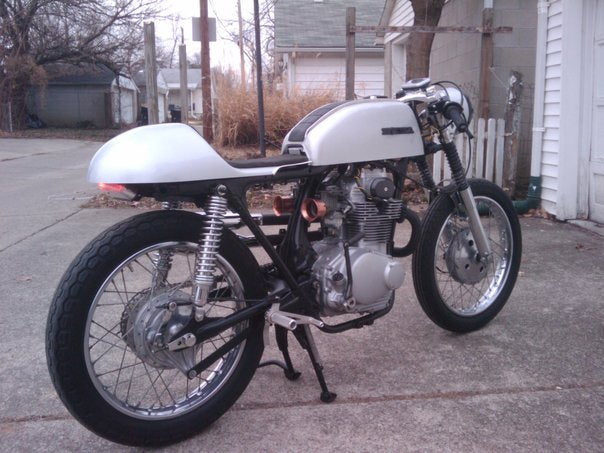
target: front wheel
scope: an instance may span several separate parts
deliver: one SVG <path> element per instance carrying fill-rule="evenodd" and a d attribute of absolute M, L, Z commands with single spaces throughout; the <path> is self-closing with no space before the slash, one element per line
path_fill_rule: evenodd
<path fill-rule="evenodd" d="M 413 257 L 413 277 L 416 293 L 422 308 L 431 320 L 442 328 L 456 332 L 469 332 L 482 328 L 496 316 L 506 303 L 514 286 L 520 266 L 522 249 L 520 224 L 511 201 L 499 187 L 485 180 L 469 180 L 484 230 L 490 243 L 492 254 L 486 261 L 477 261 L 477 251 L 463 206 L 449 194 L 441 194 L 432 203 L 424 219 L 417 249 Z"/>
<path fill-rule="evenodd" d="M 112 441 L 131 445 L 154 446 L 175 442 L 196 433 L 222 415 L 236 400 L 252 378 L 262 354 L 262 318 L 244 321 L 200 344 L 176 351 L 168 350 L 164 342 L 185 325 L 192 315 L 192 285 L 199 233 L 203 220 L 198 214 L 179 211 L 163 211 L 142 214 L 121 222 L 100 235 L 87 246 L 74 261 L 62 279 L 51 305 L 47 327 L 47 359 L 51 378 L 60 397 L 73 416 L 92 431 Z M 246 300 L 262 298 L 265 294 L 258 265 L 248 249 L 229 231 L 224 230 L 217 261 L 214 284 L 205 307 L 207 318 L 221 318 L 246 307 Z M 195 378 L 187 379 L 186 372 L 242 330 L 250 328 L 248 337 L 217 360 Z"/>

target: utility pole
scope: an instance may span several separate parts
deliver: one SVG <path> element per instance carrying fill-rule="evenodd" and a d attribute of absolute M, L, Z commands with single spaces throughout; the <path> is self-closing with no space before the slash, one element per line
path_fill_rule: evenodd
<path fill-rule="evenodd" d="M 187 73 L 186 45 L 182 44 L 179 47 L 179 58 L 180 80 L 180 90 L 181 98 L 180 102 L 181 106 L 181 122 L 187 125 L 188 121 L 188 113 L 189 103 Z"/>
<path fill-rule="evenodd" d="M 479 114 L 479 118 L 489 118 L 490 96 L 490 71 L 493 64 L 493 25 L 494 15 L 491 1 L 490 3 L 491 7 L 485 7 L 482 12 L 482 26 L 483 32 L 481 36 L 480 73 L 479 71 L 479 93 L 477 110 Z"/>
<path fill-rule="evenodd" d="M 346 50 L 345 55 L 346 67 L 345 90 L 345 99 L 350 100 L 354 99 L 355 71 L 355 33 L 353 30 L 356 24 L 356 7 L 348 7 L 346 10 Z"/>
<path fill-rule="evenodd" d="M 243 22 L 241 8 L 241 0 L 237 0 L 238 12 L 239 36 L 240 63 L 241 85 L 243 90 L 245 90 L 246 86 L 245 62 L 244 58 L 243 39 Z"/>
<path fill-rule="evenodd" d="M 211 142 L 213 139 L 213 125 L 212 110 L 211 87 L 210 53 L 209 40 L 208 13 L 208 5 L 207 0 L 200 0 L 200 24 L 201 28 L 200 32 L 201 42 L 201 61 L 202 107 L 202 115 L 203 135 L 206 141 Z"/>
<path fill-rule="evenodd" d="M 147 96 L 148 120 L 149 124 L 159 124 L 158 99 L 157 74 L 156 59 L 155 41 L 154 22 L 144 23 L 144 36 L 145 50 L 144 54 L 145 58 L 146 86 Z"/>
<path fill-rule="evenodd" d="M 258 103 L 259 125 L 259 145 L 261 158 L 266 156 L 265 137 L 265 123 L 264 112 L 263 93 L 262 70 L 262 59 L 261 52 L 259 6 L 258 0 L 254 0 L 254 14 L 255 36 L 255 48 L 256 66 L 257 88 Z"/>

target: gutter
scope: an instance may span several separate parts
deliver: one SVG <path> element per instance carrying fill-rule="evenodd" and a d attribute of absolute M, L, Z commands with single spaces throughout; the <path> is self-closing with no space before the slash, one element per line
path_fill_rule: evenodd
<path fill-rule="evenodd" d="M 513 203 L 518 214 L 525 214 L 528 210 L 538 208 L 540 204 L 542 184 L 541 177 L 541 168 L 543 135 L 545 131 L 544 122 L 545 75 L 547 38 L 548 10 L 550 5 L 549 0 L 539 0 L 537 5 L 538 15 L 535 72 L 535 83 L 533 113 L 533 122 L 531 156 L 531 170 L 527 198 L 523 200 L 515 200 Z"/>
<path fill-rule="evenodd" d="M 345 47 L 275 47 L 274 52 L 279 54 L 286 53 L 296 52 L 297 53 L 345 53 Z M 358 53 L 370 53 L 383 54 L 384 52 L 383 47 L 356 47 L 355 52 Z"/>

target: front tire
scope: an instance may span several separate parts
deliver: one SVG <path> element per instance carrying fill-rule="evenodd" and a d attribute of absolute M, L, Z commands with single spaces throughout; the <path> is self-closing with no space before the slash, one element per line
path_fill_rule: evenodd
<path fill-rule="evenodd" d="M 485 180 L 469 180 L 482 223 L 493 252 L 486 266 L 471 260 L 477 253 L 463 209 L 456 204 L 450 194 L 441 193 L 432 203 L 423 221 L 418 246 L 413 256 L 412 264 L 414 285 L 421 307 L 430 319 L 442 328 L 455 332 L 464 333 L 482 328 L 496 316 L 506 303 L 514 286 L 520 266 L 522 249 L 520 224 L 511 201 L 501 188 Z"/>
<path fill-rule="evenodd" d="M 96 238 L 78 255 L 61 280 L 50 308 L 46 336 L 47 361 L 53 383 L 62 401 L 74 417 L 93 432 L 112 441 L 135 446 L 157 446 L 176 442 L 199 432 L 226 412 L 243 392 L 255 372 L 263 351 L 262 332 L 263 320 L 259 318 L 239 324 L 232 329 L 232 335 L 247 325 L 252 328 L 249 337 L 213 364 L 197 378 L 189 381 L 175 364 L 185 361 L 184 369 L 219 347 L 222 340 L 217 337 L 178 353 L 158 352 L 144 340 L 150 325 L 172 326 L 175 330 L 188 316 L 194 258 L 203 218 L 197 214 L 181 211 L 162 211 L 137 215 L 110 228 Z M 246 306 L 244 299 L 259 299 L 266 295 L 258 265 L 248 249 L 229 231 L 224 229 L 217 264 L 217 277 L 208 316 L 222 317 Z M 170 272 L 161 275 L 153 265 L 162 254 L 171 256 Z M 170 316 L 163 307 L 173 301 Z"/>

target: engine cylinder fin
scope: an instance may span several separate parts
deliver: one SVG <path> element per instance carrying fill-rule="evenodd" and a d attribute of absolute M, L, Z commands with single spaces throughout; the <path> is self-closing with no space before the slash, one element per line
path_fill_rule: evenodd
<path fill-rule="evenodd" d="M 392 221 L 399 218 L 402 207 L 402 200 L 389 200 L 379 209 L 374 202 L 359 202 L 353 203 L 354 210 L 347 214 L 345 224 L 345 237 L 349 238 L 362 231 L 365 233 L 364 242 L 389 242 L 394 226 Z"/>

